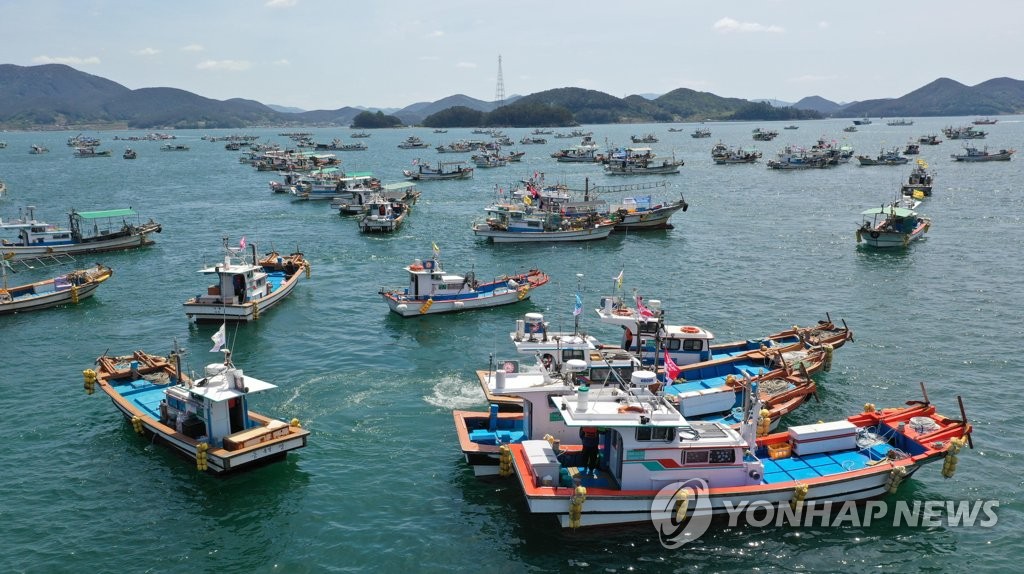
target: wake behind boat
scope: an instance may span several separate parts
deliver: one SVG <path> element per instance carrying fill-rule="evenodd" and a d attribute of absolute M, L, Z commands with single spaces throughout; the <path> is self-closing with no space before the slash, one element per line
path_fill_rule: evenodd
<path fill-rule="evenodd" d="M 309 433 L 294 419 L 289 423 L 249 410 L 248 397 L 253 394 L 274 389 L 276 385 L 251 377 L 232 364 L 230 352 L 226 350 L 224 363 L 207 365 L 203 377 L 194 381 L 182 372 L 179 351 L 174 351 L 168 359 L 140 351 L 121 357 L 101 356 L 96 361 L 96 368 L 83 371 L 85 391 L 92 395 L 97 384 L 138 433 L 151 436 L 196 463 L 197 470 L 220 474 L 248 468 L 264 463 L 283 459 L 289 451 L 305 447 Z M 223 326 L 219 334 L 222 345 L 224 333 Z"/>
<path fill-rule="evenodd" d="M 478 281 L 475 272 L 471 271 L 463 275 L 448 274 L 442 269 L 439 257 L 435 254 L 432 258 L 421 260 L 417 259 L 405 268 L 409 275 L 409 285 L 404 289 L 381 289 L 379 293 L 392 311 L 404 317 L 469 310 L 511 304 L 528 299 L 532 290 L 549 282 L 549 276 L 535 268 L 525 273 L 499 276 L 490 281 Z"/>
<path fill-rule="evenodd" d="M 308 279 L 310 266 L 301 253 L 296 252 L 286 256 L 273 251 L 257 261 L 255 245 L 251 246 L 252 257 L 246 257 L 244 240 L 239 248 L 228 247 L 226 237 L 224 241 L 225 256 L 221 263 L 201 269 L 200 273 L 215 276 L 215 282 L 207 288 L 206 294 L 197 295 L 184 303 L 185 312 L 190 321 L 196 322 L 209 321 L 249 321 L 258 320 L 261 314 L 282 301 L 296 286 L 303 270 Z"/>
<path fill-rule="evenodd" d="M 151 245 L 155 242 L 149 237 L 153 233 L 161 233 L 162 226 L 152 220 L 142 224 L 138 215 L 132 208 L 82 212 L 72 210 L 69 216 L 69 229 L 63 228 L 34 219 L 34 207 L 28 206 L 19 219 L 0 221 L 0 229 L 15 229 L 18 233 L 16 241 L 0 240 L 0 254 L 9 255 L 15 260 L 49 255 L 94 253 L 127 249 Z"/>

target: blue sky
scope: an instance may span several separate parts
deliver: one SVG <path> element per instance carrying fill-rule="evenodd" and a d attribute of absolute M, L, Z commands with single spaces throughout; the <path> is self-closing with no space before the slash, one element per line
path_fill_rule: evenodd
<path fill-rule="evenodd" d="M 140 0 L 0 0 L 4 47 L 0 62 L 27 66 L 57 62 L 135 88 L 163 86 L 184 89 L 212 99 L 243 98 L 306 109 L 334 109 L 346 106 L 402 107 L 459 93 L 483 100 L 495 99 L 500 54 L 506 96 L 571 86 L 597 90 L 617 96 L 665 92 L 684 87 L 728 97 L 795 100 L 815 94 L 837 102 L 900 96 L 942 76 L 971 86 L 997 76 L 1022 77 L 1017 59 L 1024 44 L 1016 32 L 1024 14 L 1024 3 L 1012 0 L 990 0 L 983 11 L 961 0 L 828 2 L 796 0 L 722 1 L 649 0 L 631 2 L 343 0 Z"/>

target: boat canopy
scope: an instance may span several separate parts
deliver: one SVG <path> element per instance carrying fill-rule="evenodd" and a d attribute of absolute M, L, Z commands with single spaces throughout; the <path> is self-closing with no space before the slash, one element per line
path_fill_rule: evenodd
<path fill-rule="evenodd" d="M 134 210 L 130 208 L 118 209 L 97 211 L 79 212 L 74 212 L 74 215 L 82 219 L 90 220 L 95 219 L 119 217 L 138 215 Z"/>
<path fill-rule="evenodd" d="M 916 212 L 910 209 L 898 207 L 889 206 L 887 207 L 883 207 L 873 208 L 862 212 L 862 215 L 877 215 L 879 214 L 890 215 L 901 218 L 908 218 L 917 216 Z"/>
<path fill-rule="evenodd" d="M 401 191 L 414 188 L 416 187 L 416 184 L 412 182 L 400 182 L 396 183 L 383 184 L 382 189 L 385 191 Z"/>

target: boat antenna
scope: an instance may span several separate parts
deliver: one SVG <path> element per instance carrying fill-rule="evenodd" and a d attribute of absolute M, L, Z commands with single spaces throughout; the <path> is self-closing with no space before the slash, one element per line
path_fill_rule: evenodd
<path fill-rule="evenodd" d="M 579 306 L 574 307 L 574 335 L 579 335 L 580 331 L 579 326 L 579 318 L 582 313 L 581 287 L 583 275 L 584 274 L 578 273 L 576 274 L 577 280 L 576 300 Z"/>

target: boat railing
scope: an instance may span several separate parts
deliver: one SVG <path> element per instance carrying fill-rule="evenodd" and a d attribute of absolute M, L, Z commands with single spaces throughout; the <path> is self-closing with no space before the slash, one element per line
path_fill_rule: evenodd
<path fill-rule="evenodd" d="M 19 258 L 8 262 L 13 268 L 17 267 L 25 271 L 41 268 L 45 268 L 74 263 L 78 260 L 71 255 L 67 254 L 54 253 L 24 258 Z"/>

